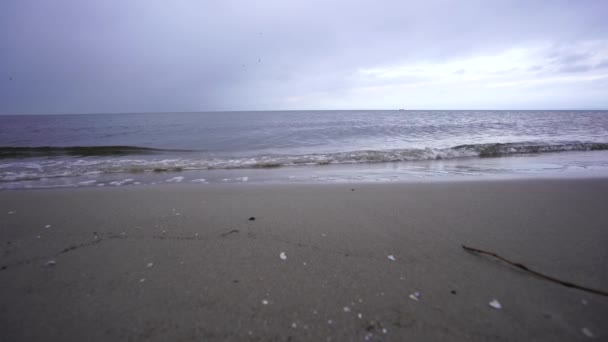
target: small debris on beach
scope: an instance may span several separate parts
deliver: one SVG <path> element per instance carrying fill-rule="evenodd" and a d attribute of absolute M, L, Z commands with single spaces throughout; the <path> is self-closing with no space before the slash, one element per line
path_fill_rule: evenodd
<path fill-rule="evenodd" d="M 251 217 L 250 216 L 249 221 L 253 221 L 257 218 L 254 217 Z"/>
<path fill-rule="evenodd" d="M 154 263 L 153 262 L 149 262 L 146 267 L 149 268 L 153 267 L 154 265 Z"/>
<path fill-rule="evenodd" d="M 269 303 L 269 301 L 265 299 L 264 299 L 260 302 L 264 305 L 268 305 Z"/>
<path fill-rule="evenodd" d="M 47 261 L 45 265 L 48 266 L 54 266 L 56 265 L 56 261 L 54 260 L 51 260 Z"/>
<path fill-rule="evenodd" d="M 388 332 L 386 328 L 382 328 L 382 332 L 383 334 L 387 334 L 387 332 Z"/>
<path fill-rule="evenodd" d="M 347 306 L 346 305 L 343 309 L 343 311 L 347 313 L 351 311 L 349 307 Z"/>
<path fill-rule="evenodd" d="M 396 258 L 392 255 L 388 255 L 388 257 L 387 258 L 392 261 L 396 261 Z"/>
<path fill-rule="evenodd" d="M 332 323 L 333 325 L 333 320 L 330 319 L 326 322 L 331 325 Z"/>
<path fill-rule="evenodd" d="M 146 278 L 142 278 L 138 281 L 141 283 L 145 282 L 146 280 Z"/>
<path fill-rule="evenodd" d="M 363 317 L 362 313 L 358 313 L 357 316 L 359 319 L 362 319 Z"/>
<path fill-rule="evenodd" d="M 287 258 L 286 253 L 284 252 L 280 252 L 280 259 L 282 260 L 286 260 Z"/>
<path fill-rule="evenodd" d="M 8 215 L 11 215 L 15 213 L 15 211 L 8 211 Z"/>
<path fill-rule="evenodd" d="M 222 233 L 221 236 L 224 237 L 230 235 L 230 234 L 239 233 L 239 230 L 233 229 L 235 230 L 228 231 L 230 232 Z M 195 233 L 195 236 L 198 236 L 198 233 Z"/>
<path fill-rule="evenodd" d="M 409 295 L 409 298 L 415 301 L 419 301 L 420 297 L 420 292 L 417 291 Z"/>
<path fill-rule="evenodd" d="M 48 228 L 46 229 L 53 227 L 49 224 L 48 224 L 44 226 L 44 228 Z"/>
<path fill-rule="evenodd" d="M 488 305 L 493 308 L 497 310 L 500 310 L 502 307 L 501 303 L 498 300 L 494 299 L 488 304 Z"/>
<path fill-rule="evenodd" d="M 295 329 L 296 327 L 297 329 L 297 325 L 294 321 L 291 325 L 291 327 Z"/>
<path fill-rule="evenodd" d="M 581 329 L 582 333 L 587 337 L 592 338 L 594 337 L 594 335 L 590 329 L 585 327 L 586 328 Z"/>
<path fill-rule="evenodd" d="M 457 292 L 455 290 L 451 290 L 451 294 L 456 295 Z"/>

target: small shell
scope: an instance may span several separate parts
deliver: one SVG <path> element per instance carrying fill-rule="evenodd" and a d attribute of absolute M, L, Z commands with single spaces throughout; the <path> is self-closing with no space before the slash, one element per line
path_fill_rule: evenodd
<path fill-rule="evenodd" d="M 502 306 L 500 302 L 498 300 L 494 299 L 491 301 L 490 301 L 488 305 L 493 308 L 499 310 L 503 307 Z"/>

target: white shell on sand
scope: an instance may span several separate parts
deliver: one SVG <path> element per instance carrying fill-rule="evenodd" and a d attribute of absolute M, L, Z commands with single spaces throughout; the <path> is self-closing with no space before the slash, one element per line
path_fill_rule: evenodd
<path fill-rule="evenodd" d="M 263 305 L 268 305 L 269 303 L 269 301 L 265 299 L 264 299 L 261 301 Z"/>
<path fill-rule="evenodd" d="M 387 258 L 392 261 L 396 261 L 396 258 L 392 255 L 388 255 L 388 257 Z"/>
<path fill-rule="evenodd" d="M 285 252 L 281 252 L 280 255 L 280 259 L 282 260 L 286 260 L 287 258 L 286 254 Z"/>
<path fill-rule="evenodd" d="M 590 338 L 594 337 L 594 335 L 591 331 L 590 329 L 585 327 L 581 330 L 584 335 Z"/>
<path fill-rule="evenodd" d="M 46 224 L 44 228 L 51 228 L 52 226 L 48 224 L 47 225 Z"/>
<path fill-rule="evenodd" d="M 153 267 L 154 265 L 154 263 L 153 262 L 149 262 L 146 267 L 149 268 Z"/>
<path fill-rule="evenodd" d="M 498 300 L 494 299 L 493 299 L 488 305 L 493 308 L 498 310 L 502 308 L 502 306 Z"/>
<path fill-rule="evenodd" d="M 46 262 L 46 266 L 52 266 L 56 265 L 56 261 L 54 260 L 50 260 Z"/>
<path fill-rule="evenodd" d="M 420 292 L 415 292 L 409 295 L 410 300 L 411 299 L 415 301 L 418 301 L 420 298 Z"/>

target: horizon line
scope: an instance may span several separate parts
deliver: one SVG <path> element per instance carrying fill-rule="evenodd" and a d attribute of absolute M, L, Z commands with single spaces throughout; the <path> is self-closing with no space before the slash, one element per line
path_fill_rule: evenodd
<path fill-rule="evenodd" d="M 422 112 L 427 111 L 608 111 L 608 109 L 404 109 L 398 108 L 400 109 L 301 109 L 269 110 L 216 110 L 194 111 L 164 111 L 142 112 L 96 112 L 74 113 L 21 113 L 17 114 L 5 113 L 0 113 L 0 116 L 26 116 L 79 115 L 109 115 L 132 114 L 177 114 L 230 113 L 266 112 L 315 112 L 324 111 L 326 112 L 347 111 L 402 111 L 411 112 L 418 111 Z"/>

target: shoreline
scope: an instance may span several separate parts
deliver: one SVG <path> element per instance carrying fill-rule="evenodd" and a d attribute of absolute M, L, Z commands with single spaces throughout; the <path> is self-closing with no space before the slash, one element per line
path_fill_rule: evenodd
<path fill-rule="evenodd" d="M 13 190 L 0 192 L 0 237 L 3 269 L 0 273 L 0 327 L 6 340 L 92 340 L 284 340 L 414 340 L 497 341 L 511 340 L 572 341 L 607 336 L 608 298 L 553 284 L 489 258 L 462 251 L 462 243 L 491 251 L 561 279 L 604 290 L 608 289 L 608 211 L 608 178 L 589 179 L 540 179 L 464 182 L 321 184 L 207 184 L 200 188 L 178 183 L 159 186 Z M 487 304 L 495 298 L 503 305 L 498 311 Z M 421 293 L 418 302 L 408 297 L 414 292 Z"/>
<path fill-rule="evenodd" d="M 114 187 L 140 185 L 155 185 L 167 183 L 188 183 L 194 186 L 205 186 L 209 184 L 241 183 L 278 184 L 333 184 L 424 183 L 462 181 L 466 182 L 535 179 L 589 179 L 608 178 L 608 151 L 593 151 L 589 152 L 566 152 L 538 155 L 527 155 L 498 158 L 475 158 L 358 164 L 344 164 L 288 166 L 273 168 L 250 169 L 174 170 L 165 170 L 161 172 L 107 172 L 97 171 L 90 174 L 79 174 L 57 177 L 37 178 L 32 175 L 24 175 L 33 179 L 29 180 L 18 180 L 19 176 L 8 172 L 0 183 L 0 191 L 18 189 Z"/>

